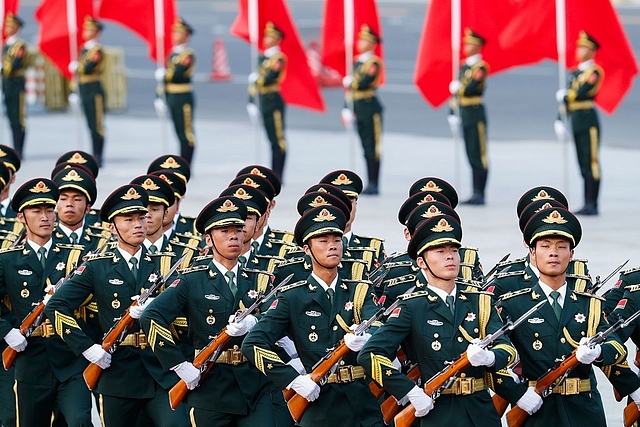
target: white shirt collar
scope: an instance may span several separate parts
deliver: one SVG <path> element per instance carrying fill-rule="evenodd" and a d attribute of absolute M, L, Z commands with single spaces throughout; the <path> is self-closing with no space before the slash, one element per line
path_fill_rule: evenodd
<path fill-rule="evenodd" d="M 264 51 L 264 56 L 268 58 L 280 52 L 280 50 L 281 50 L 279 45 L 277 45 L 269 48 Z"/>
<path fill-rule="evenodd" d="M 471 66 L 472 66 L 481 60 L 482 60 L 482 56 L 479 52 L 478 54 L 472 55 L 467 58 L 466 59 L 465 61 L 466 65 Z"/>
<path fill-rule="evenodd" d="M 2 214 L 5 215 L 6 215 L 7 212 L 11 202 L 11 198 L 9 197 L 0 202 L 0 205 L 2 210 Z"/>
<path fill-rule="evenodd" d="M 374 52 L 371 50 L 358 55 L 358 61 L 360 62 L 364 62 L 366 61 L 374 56 Z"/>
<path fill-rule="evenodd" d="M 343 237 L 346 238 L 347 242 L 347 246 L 350 241 L 353 234 L 353 231 L 351 230 L 348 232 L 343 234 Z M 345 249 L 346 251 L 346 248 L 342 248 Z"/>
<path fill-rule="evenodd" d="M 442 301 L 446 303 L 446 300 L 447 296 L 454 296 L 454 302 L 457 294 L 457 286 L 454 286 L 454 287 L 451 293 L 447 293 L 447 292 L 441 289 L 431 285 L 427 282 L 427 288 L 431 291 L 437 294 L 442 300 Z M 423 274 L 424 276 L 424 271 Z"/>
<path fill-rule="evenodd" d="M 182 43 L 184 44 L 177 45 L 172 48 L 172 51 L 175 53 L 180 53 L 186 49 L 186 44 Z"/>
<path fill-rule="evenodd" d="M 549 294 L 554 291 L 551 287 L 543 282 L 544 281 L 539 280 L 539 284 L 541 288 L 547 297 L 550 304 L 554 303 L 553 302 L 553 298 Z M 560 287 L 557 291 L 560 295 L 557 300 L 560 306 L 563 307 L 567 290 L 567 286 L 565 281 L 565 284 Z"/>
<path fill-rule="evenodd" d="M 82 238 L 85 223 L 84 219 L 81 226 L 76 230 L 72 230 L 61 223 L 58 224 L 59 227 L 66 236 L 70 239 L 70 236 L 72 232 L 76 232 L 78 241 L 80 241 L 81 236 Z"/>
<path fill-rule="evenodd" d="M 147 250 L 149 250 L 150 245 L 155 245 L 157 249 L 158 252 L 162 250 L 164 235 L 164 234 L 158 238 L 155 242 L 152 242 L 147 238 L 146 237 L 143 243 Z"/>
<path fill-rule="evenodd" d="M 171 234 L 173 233 L 174 229 L 174 227 L 173 227 L 163 232 L 163 236 L 166 236 L 167 240 L 170 240 Z"/>
<path fill-rule="evenodd" d="M 266 226 L 265 226 L 261 235 L 256 239 L 253 240 L 257 242 L 258 242 L 258 248 L 260 248 L 265 238 L 265 236 L 270 227 Z"/>
<path fill-rule="evenodd" d="M 338 274 L 331 283 L 332 284 L 328 284 L 325 282 L 312 272 L 311 275 L 314 279 L 318 282 L 325 292 L 330 288 L 334 290 L 335 292 L 338 279 Z"/>
<path fill-rule="evenodd" d="M 578 65 L 578 69 L 581 71 L 584 71 L 595 64 L 595 63 L 594 59 L 590 59 L 588 60 L 583 62 Z"/>
<path fill-rule="evenodd" d="M 44 256 L 48 256 L 49 253 L 52 246 L 52 239 L 50 239 L 42 246 L 41 246 L 34 242 L 28 239 L 27 238 L 27 242 L 36 253 L 37 255 L 39 248 L 44 247 L 46 251 Z"/>
<path fill-rule="evenodd" d="M 9 46 L 15 43 L 18 39 L 17 34 L 14 34 L 6 39 L 5 43 L 8 47 Z"/>
<path fill-rule="evenodd" d="M 533 272 L 538 279 L 540 276 L 540 271 L 537 269 L 538 268 L 530 263 L 529 262 L 529 267 Z"/>
<path fill-rule="evenodd" d="M 88 50 L 89 50 L 98 45 L 98 42 L 96 38 L 92 38 L 94 39 L 89 40 L 84 43 L 84 48 Z"/>
<path fill-rule="evenodd" d="M 117 248 L 121 255 L 123 259 L 124 259 L 130 269 L 130 267 L 129 262 L 131 258 L 136 258 L 138 262 L 138 267 L 140 267 L 140 262 L 142 251 L 142 247 L 139 248 L 137 252 L 133 255 L 130 254 L 126 251 L 119 247 Z"/>
<path fill-rule="evenodd" d="M 223 276 L 229 271 L 232 271 L 237 281 L 238 271 L 238 264 L 237 262 L 231 270 L 230 270 L 220 263 L 214 259 L 213 257 L 212 262 L 214 265 Z M 226 281 L 226 276 L 225 279 Z"/>

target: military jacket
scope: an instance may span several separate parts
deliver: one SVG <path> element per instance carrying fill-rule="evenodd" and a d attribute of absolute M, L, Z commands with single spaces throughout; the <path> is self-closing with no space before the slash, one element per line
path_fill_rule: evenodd
<path fill-rule="evenodd" d="M 249 360 L 282 389 L 286 388 L 299 374 L 290 366 L 284 364 L 275 351 L 274 343 L 283 336 L 288 335 L 295 344 L 301 361 L 308 372 L 326 353 L 328 349 L 338 344 L 352 324 L 368 319 L 377 311 L 368 283 L 338 279 L 336 286 L 333 305 L 331 305 L 325 291 L 310 275 L 306 280 L 294 283 L 284 288 L 262 318 L 244 340 L 242 350 Z M 377 425 L 381 418 L 379 406 L 369 391 L 368 380 L 359 379 L 351 383 L 323 385 L 319 399 L 311 403 L 301 421 L 300 425 L 361 425 L 366 426 Z M 356 354 L 351 352 L 343 359 L 344 365 L 356 365 Z"/>
<path fill-rule="evenodd" d="M 136 280 L 127 262 L 123 259 L 118 250 L 89 258 L 85 265 L 81 266 L 70 280 L 56 292 L 47 305 L 45 313 L 55 320 L 56 332 L 62 336 L 69 347 L 76 353 L 81 353 L 95 343 L 73 318 L 73 312 L 93 294 L 95 300 L 101 333 L 106 333 L 125 312 L 132 302 L 132 298 L 151 286 L 156 279 L 159 269 L 157 257 L 149 257 L 143 246 Z M 149 347 L 119 346 L 112 356 L 111 366 L 103 371 L 96 387 L 96 392 L 107 395 L 128 398 L 149 398 L 155 396 L 155 383 L 165 389 L 171 388 L 178 380 L 177 375 L 171 371 L 165 371 Z M 128 332 L 129 334 L 140 332 L 140 322 L 136 321 Z"/>
<path fill-rule="evenodd" d="M 200 234 L 195 227 L 195 223 L 196 217 L 186 216 L 180 214 L 175 227 L 175 233 L 179 235 L 183 235 L 186 237 L 199 236 Z"/>
<path fill-rule="evenodd" d="M 84 247 L 83 255 L 88 252 L 93 250 L 99 247 L 105 243 L 107 239 L 104 236 L 93 233 L 90 227 L 86 227 L 82 231 L 82 235 L 78 244 Z M 57 225 L 54 230 L 52 237 L 54 243 L 66 244 L 70 244 L 70 241 L 67 235 L 62 231 L 58 225 Z"/>
<path fill-rule="evenodd" d="M 37 254 L 29 245 L 22 245 L 0 252 L 0 297 L 11 310 L 16 319 L 21 322 L 43 298 L 45 286 L 54 285 L 67 274 L 80 258 L 81 247 L 60 244 L 51 246 L 43 269 Z M 56 379 L 61 382 L 82 372 L 87 364 L 84 357 L 76 356 L 65 344 L 59 336 L 55 335 L 48 338 L 33 336 L 28 338 L 28 346 L 24 351 L 19 353 L 15 361 L 16 379 L 34 384 L 48 384 Z M 10 320 L 3 316 L 0 320 L 0 335 L 5 336 L 13 326 Z M 55 324 L 53 317 L 45 316 L 43 322 Z M 71 312 L 69 317 L 76 322 Z M 63 289 L 67 282 L 59 288 Z"/>
<path fill-rule="evenodd" d="M 193 74 L 195 70 L 196 59 L 194 50 L 190 48 L 185 48 L 179 52 L 172 51 L 168 59 L 167 70 L 165 76 L 165 83 L 190 83 Z"/>
<path fill-rule="evenodd" d="M 21 39 L 17 39 L 12 45 L 6 44 L 3 49 L 2 68 L 2 74 L 3 78 L 12 78 L 19 77 L 24 79 L 24 73 L 27 66 L 28 53 L 25 41 Z"/>
<path fill-rule="evenodd" d="M 287 56 L 280 51 L 269 57 L 262 55 L 259 57 L 258 74 L 259 75 L 256 84 L 261 95 L 267 88 L 278 91 L 280 85 L 286 76 Z"/>
<path fill-rule="evenodd" d="M 371 248 L 374 250 L 373 263 L 369 266 L 371 268 L 380 264 L 386 257 L 383 240 L 378 238 L 359 235 L 352 233 L 347 245 L 346 252 L 351 252 L 358 248 Z M 347 257 L 351 257 L 348 254 Z"/>
<path fill-rule="evenodd" d="M 640 284 L 640 266 L 635 268 L 629 269 L 621 272 L 617 281 L 610 290 L 607 291 L 604 295 L 606 299 L 604 306 L 605 313 L 609 314 L 613 312 L 619 300 L 623 297 L 626 287 L 630 285 Z"/>
<path fill-rule="evenodd" d="M 382 59 L 376 55 L 372 55 L 367 59 L 363 61 L 359 60 L 354 64 L 353 75 L 353 80 L 350 89 L 355 92 L 362 91 L 374 91 L 378 88 L 382 67 Z M 371 94 L 373 97 L 374 93 Z"/>
<path fill-rule="evenodd" d="M 82 84 L 83 77 L 90 76 L 100 76 L 106 66 L 104 53 L 100 44 L 96 44 L 89 49 L 83 47 L 80 58 L 78 62 L 78 66 L 77 73 L 80 79 L 80 83 Z"/>
<path fill-rule="evenodd" d="M 594 100 L 602 84 L 604 76 L 604 71 L 600 66 L 595 63 L 583 71 L 578 68 L 571 73 L 569 86 L 566 97 L 567 103 L 586 100 Z"/>
<path fill-rule="evenodd" d="M 277 264 L 273 272 L 276 283 L 284 279 L 290 274 L 294 273 L 294 282 L 306 279 L 312 271 L 312 263 L 311 258 L 302 252 L 300 256 L 292 257 L 286 259 Z M 343 258 L 338 266 L 339 275 L 348 280 L 366 280 L 369 269 L 368 263 L 364 260 L 349 258 Z"/>
<path fill-rule="evenodd" d="M 486 85 L 486 81 L 489 71 L 489 66 L 484 60 L 480 60 L 472 65 L 464 64 L 460 70 L 459 78 L 461 86 L 457 93 L 458 97 L 469 97 L 482 96 Z"/>

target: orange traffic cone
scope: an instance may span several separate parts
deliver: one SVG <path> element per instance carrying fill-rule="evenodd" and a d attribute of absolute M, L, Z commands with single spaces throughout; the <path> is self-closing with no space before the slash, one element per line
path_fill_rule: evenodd
<path fill-rule="evenodd" d="M 311 39 L 307 51 L 307 62 L 312 75 L 316 80 L 320 79 L 322 71 L 321 57 L 320 54 L 317 41 L 315 39 Z"/>
<path fill-rule="evenodd" d="M 212 82 L 219 81 L 227 81 L 231 80 L 231 73 L 228 59 L 225 46 L 223 41 L 221 38 L 217 38 L 214 43 L 212 65 L 212 69 L 208 80 Z"/>

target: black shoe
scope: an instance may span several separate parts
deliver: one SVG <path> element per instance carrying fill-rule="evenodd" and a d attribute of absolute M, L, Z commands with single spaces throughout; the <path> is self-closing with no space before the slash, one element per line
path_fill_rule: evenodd
<path fill-rule="evenodd" d="M 598 212 L 597 207 L 596 207 L 592 205 L 585 205 L 583 208 L 578 211 L 574 212 L 576 215 L 593 216 L 597 216 Z"/>
<path fill-rule="evenodd" d="M 377 185 L 369 184 L 361 193 L 361 194 L 366 195 L 377 195 L 379 194 L 379 190 Z"/>
<path fill-rule="evenodd" d="M 474 194 L 471 198 L 466 201 L 462 202 L 462 204 L 469 205 L 485 205 L 485 200 L 484 195 L 480 194 Z"/>

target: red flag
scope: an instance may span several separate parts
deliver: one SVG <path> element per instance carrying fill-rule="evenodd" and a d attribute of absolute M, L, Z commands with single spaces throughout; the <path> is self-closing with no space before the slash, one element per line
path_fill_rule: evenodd
<path fill-rule="evenodd" d="M 127 1 L 117 0 L 102 0 L 100 6 L 98 14 L 100 18 L 118 23 L 129 29 L 143 39 L 148 46 L 149 56 L 154 62 L 158 62 L 157 51 L 157 41 L 155 30 L 154 0 L 131 0 Z M 164 8 L 164 53 L 162 57 L 163 64 L 172 49 L 171 36 L 171 28 L 176 18 L 176 9 L 175 0 L 162 0 Z"/>
<path fill-rule="evenodd" d="M 306 53 L 300 37 L 284 0 L 256 0 L 258 4 L 258 10 L 259 48 L 262 49 L 262 32 L 267 22 L 272 21 L 276 27 L 282 30 L 285 35 L 281 43 L 281 50 L 288 58 L 286 76 L 281 85 L 281 93 L 284 100 L 287 104 L 295 105 L 317 111 L 324 112 L 325 108 L 324 102 L 317 83 L 313 77 L 307 62 Z M 248 0 L 239 0 L 239 12 L 230 30 L 231 34 L 250 43 L 248 17 Z"/>
<path fill-rule="evenodd" d="M 327 0 L 325 5 L 321 39 L 321 62 L 324 66 L 336 70 L 343 78 L 346 73 L 346 61 L 344 13 L 344 0 Z M 359 31 L 362 25 L 366 24 L 382 39 L 382 30 L 377 11 L 375 0 L 353 0 L 354 10 L 354 35 L 353 46 L 356 46 Z M 382 43 L 376 45 L 375 54 L 384 60 L 383 54 Z M 380 76 L 379 81 L 381 86 L 384 82 L 384 67 L 383 72 Z M 353 56 L 352 52 L 349 56 Z"/>
<path fill-rule="evenodd" d="M 71 37 L 67 19 L 67 0 L 44 0 L 35 12 L 35 16 L 40 25 L 38 40 L 38 45 L 39 49 L 55 66 L 64 77 L 69 81 L 72 77 L 68 68 L 71 58 Z M 82 44 L 82 27 L 85 16 L 89 15 L 93 16 L 93 4 L 92 0 L 75 0 L 76 6 L 76 36 L 75 45 L 79 48 Z"/>
<path fill-rule="evenodd" d="M 4 13 L 3 20 L 1 25 L 2 33 L 1 31 L 2 36 L 2 40 L 5 40 L 6 38 L 4 35 L 4 23 L 6 19 L 7 13 L 11 12 L 15 15 L 18 15 L 19 7 L 19 0 L 4 0 L 3 4 L 4 8 Z"/>

